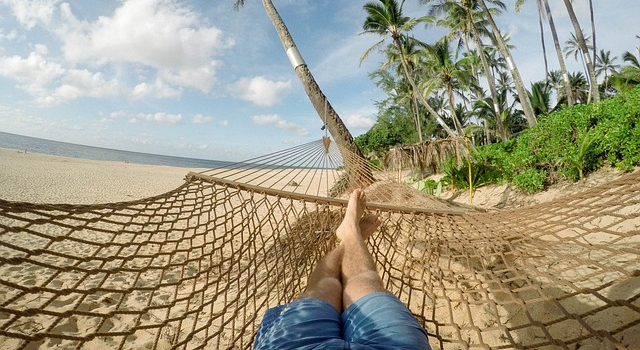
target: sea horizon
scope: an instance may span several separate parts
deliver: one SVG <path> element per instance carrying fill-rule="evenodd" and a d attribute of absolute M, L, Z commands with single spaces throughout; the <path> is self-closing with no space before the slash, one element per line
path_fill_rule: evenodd
<path fill-rule="evenodd" d="M 236 162 L 203 159 L 155 154 L 141 152 L 120 150 L 51 140 L 16 134 L 0 131 L 0 148 L 8 149 L 30 153 L 35 153 L 82 159 L 104 161 L 111 161 L 140 164 L 168 166 L 184 168 L 217 168 L 237 164 Z"/>

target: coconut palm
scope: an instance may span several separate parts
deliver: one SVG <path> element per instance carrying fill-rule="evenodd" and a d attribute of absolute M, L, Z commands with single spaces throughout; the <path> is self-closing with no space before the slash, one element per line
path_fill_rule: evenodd
<path fill-rule="evenodd" d="M 618 69 L 620 65 L 615 63 L 618 57 L 611 57 L 611 52 L 609 51 L 600 50 L 599 56 L 596 56 L 596 76 L 598 77 L 604 73 L 604 81 L 603 79 L 604 88 L 605 93 L 609 87 L 609 74 L 618 74 Z"/>
<path fill-rule="evenodd" d="M 535 126 L 537 121 L 530 102 L 529 97 L 516 64 L 502 35 L 494 20 L 490 10 L 486 5 L 485 0 L 478 0 L 478 4 L 483 11 L 486 19 L 492 28 L 494 39 L 498 49 L 504 57 L 507 62 L 510 72 L 513 78 L 522 108 L 528 122 L 529 126 Z M 504 9 L 504 4 L 496 0 L 491 0 L 491 3 Z"/>
<path fill-rule="evenodd" d="M 540 32 L 541 44 L 543 55 L 545 70 L 545 77 L 549 74 L 547 57 L 545 41 L 543 21 L 544 13 L 542 7 L 542 0 L 536 0 L 537 9 Z M 517 0 L 515 6 L 516 12 L 519 12 L 524 4 L 528 0 Z"/>
<path fill-rule="evenodd" d="M 418 23 L 425 23 L 434 21 L 432 17 L 426 16 L 417 19 L 413 19 L 403 16 L 402 9 L 402 5 L 404 1 L 399 5 L 396 0 L 380 0 L 380 4 L 372 2 L 365 4 L 364 8 L 368 15 L 363 25 L 364 33 L 369 33 L 376 34 L 384 38 L 365 51 L 361 59 L 365 60 L 371 50 L 380 46 L 387 37 L 391 38 L 393 44 L 398 51 L 401 64 L 405 78 L 412 88 L 413 93 L 422 104 L 436 120 L 446 131 L 449 136 L 455 137 L 456 133 L 448 127 L 442 118 L 431 108 L 423 94 L 419 91 L 414 79 L 414 73 L 410 70 L 407 58 L 404 50 L 405 46 L 402 41 L 411 40 L 415 40 L 403 34 L 411 29 Z"/>
<path fill-rule="evenodd" d="M 595 65 L 597 61 L 597 56 L 596 51 L 597 53 L 596 40 L 596 35 L 595 22 L 594 15 L 593 4 L 592 0 L 589 0 L 590 16 L 591 25 L 592 33 L 591 38 L 592 36 L 592 45 L 593 45 L 592 49 L 593 53 L 593 57 L 592 61 L 593 61 Z"/>
<path fill-rule="evenodd" d="M 590 94 L 589 90 L 590 86 L 585 76 L 582 72 L 578 71 L 578 72 L 568 74 L 571 82 L 572 92 L 576 99 L 576 103 L 588 103 L 589 95 Z"/>
<path fill-rule="evenodd" d="M 624 62 L 628 64 L 620 69 L 619 73 L 615 74 L 611 77 L 611 85 L 617 90 L 621 92 L 629 89 L 635 86 L 640 84 L 640 46 L 637 49 L 638 56 L 637 56 L 630 52 L 625 52 L 622 57 Z"/>
<path fill-rule="evenodd" d="M 564 53 L 568 59 L 571 55 L 577 61 L 581 62 L 585 74 L 588 74 L 585 59 L 585 54 L 587 57 L 589 53 L 583 51 L 579 42 L 578 37 L 575 33 L 571 33 L 571 37 L 566 41 L 565 40 L 565 44 Z M 584 37 L 584 34 L 583 37 L 588 49 L 591 49 L 592 47 L 590 43 L 590 37 Z"/>
<path fill-rule="evenodd" d="M 419 142 L 422 142 L 423 138 L 422 123 L 422 116 L 420 113 L 419 103 L 411 86 L 406 79 L 402 79 L 403 87 L 402 92 L 406 94 L 403 98 L 407 98 L 410 102 L 412 113 L 416 127 L 417 134 L 419 135 Z M 425 45 L 416 40 L 406 40 L 401 42 L 404 47 L 404 56 L 410 72 L 414 72 L 420 65 L 421 56 L 420 49 Z M 380 68 L 384 70 L 393 68 L 395 71 L 395 76 L 403 77 L 403 66 L 401 63 L 401 57 L 400 53 L 395 47 L 395 45 L 387 45 L 385 52 L 387 59 Z"/>
<path fill-rule="evenodd" d="M 352 136 L 339 116 L 321 90 L 299 52 L 290 33 L 271 0 L 262 0 L 263 6 L 276 31 L 293 66 L 295 71 L 301 82 L 310 101 L 321 119 L 337 144 L 352 152 L 358 156 L 364 158 L 355 143 Z M 344 156 L 347 169 L 356 169 L 357 167 L 354 162 L 358 162 L 351 157 Z M 234 0 L 234 7 L 236 10 L 244 6 L 246 0 Z M 365 181 L 374 182 L 371 174 L 365 174 Z M 349 172 L 349 176 L 354 175 Z"/>
<path fill-rule="evenodd" d="M 589 86 L 589 92 L 588 103 L 592 100 L 599 101 L 600 99 L 596 77 L 593 63 L 591 58 L 589 52 L 582 30 L 575 14 L 571 0 L 563 0 L 568 13 L 574 28 L 577 42 L 583 55 L 584 61 L 586 68 L 588 78 L 590 83 Z"/>
<path fill-rule="evenodd" d="M 566 97 L 568 106 L 573 106 L 575 102 L 572 92 L 567 68 L 564 59 L 553 17 L 550 7 L 547 0 L 542 0 L 546 13 L 549 24 L 551 30 L 558 61 L 560 66 L 561 75 L 564 81 L 564 86 L 565 88 L 564 93 Z"/>
<path fill-rule="evenodd" d="M 553 109 L 551 106 L 551 89 L 550 84 L 546 81 L 539 81 L 531 84 L 530 96 L 531 96 L 532 105 L 537 116 L 538 115 L 548 115 Z"/>
<path fill-rule="evenodd" d="M 444 37 L 433 45 L 427 48 L 428 56 L 428 77 L 424 82 L 427 86 L 431 86 L 444 89 L 448 95 L 449 110 L 451 118 L 459 135 L 463 134 L 462 124 L 459 119 L 456 113 L 455 102 L 455 90 L 472 85 L 473 80 L 473 73 L 470 69 L 470 61 L 469 57 L 464 57 L 458 60 L 456 60 L 451 51 L 448 38 Z"/>
<path fill-rule="evenodd" d="M 488 24 L 482 11 L 475 0 L 466 0 L 462 1 L 452 0 L 440 0 L 431 7 L 430 14 L 435 15 L 446 15 L 444 19 L 438 22 L 439 25 L 449 27 L 452 33 L 459 33 L 460 36 L 465 38 L 468 53 L 471 54 L 469 46 L 469 39 L 472 38 L 478 52 L 485 53 L 485 48 L 481 37 L 489 37 L 491 33 L 487 28 Z M 497 90 L 494 76 L 484 54 L 479 54 L 480 60 L 482 65 L 492 100 L 495 114 L 500 114 L 499 105 L 497 98 Z M 507 140 L 506 134 L 502 125 L 501 120 L 498 120 L 497 127 L 498 133 L 503 141 Z M 495 14 L 499 14 L 499 8 L 490 10 Z M 433 0 L 421 0 L 422 3 L 426 3 L 433 2 Z"/>
<path fill-rule="evenodd" d="M 498 98 L 501 112 L 500 115 L 495 115 L 492 105 L 492 101 L 490 98 L 478 99 L 474 102 L 473 109 L 474 116 L 479 119 L 483 120 L 486 129 L 492 138 L 493 136 L 491 130 L 495 130 L 496 119 L 501 118 L 506 132 L 510 136 L 524 130 L 527 126 L 526 120 L 523 116 L 521 110 L 515 107 L 515 101 L 510 103 L 508 98 L 509 90 L 504 88 L 499 91 Z"/>

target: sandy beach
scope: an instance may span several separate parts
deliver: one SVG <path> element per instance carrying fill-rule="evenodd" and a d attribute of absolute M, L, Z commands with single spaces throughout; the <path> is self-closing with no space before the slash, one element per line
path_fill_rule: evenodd
<path fill-rule="evenodd" d="M 35 228 L 41 222 L 25 217 L 7 225 L 26 225 L 34 232 L 43 231 L 43 235 L 26 234 L 33 240 L 26 243 L 19 229 L 7 231 L 3 240 L 17 247 L 27 243 L 29 248 L 56 252 L 55 262 L 51 256 L 32 258 L 47 266 L 88 266 L 88 270 L 76 271 L 74 275 L 28 263 L 0 265 L 1 278 L 20 285 L 49 287 L 58 290 L 73 289 L 76 281 L 82 281 L 81 293 L 47 294 L 45 306 L 37 299 L 16 297 L 13 308 L 50 308 L 51 312 L 92 310 L 96 317 L 81 315 L 51 320 L 45 315 L 15 327 L 27 335 L 53 326 L 52 331 L 80 336 L 93 332 L 118 332 L 142 323 L 116 311 L 124 309 L 141 313 L 158 324 L 174 312 L 186 322 L 170 322 L 163 329 L 142 329 L 121 340 L 129 348 L 169 348 L 186 337 L 180 330 L 197 324 L 214 329 L 223 321 L 226 305 L 216 301 L 217 295 L 211 293 L 207 275 L 217 278 L 226 299 L 242 295 L 246 309 L 255 311 L 291 297 L 292 290 L 278 285 L 290 279 L 304 281 L 308 274 L 306 262 L 310 255 L 317 254 L 316 245 L 327 243 L 312 235 L 301 240 L 270 234 L 282 225 L 293 231 L 307 232 L 305 220 L 313 223 L 315 204 L 292 201 L 284 208 L 277 197 L 250 202 L 250 198 L 215 190 L 194 210 L 191 202 L 196 192 L 186 193 L 179 207 L 168 203 L 166 211 L 153 211 L 166 203 L 158 202 L 113 213 L 109 210 L 77 214 L 83 226 L 61 220 L 56 226 Z M 558 339 L 574 340 L 581 337 L 582 325 L 563 321 L 566 316 L 557 310 L 556 296 L 570 312 L 590 318 L 596 326 L 611 316 L 626 325 L 638 315 L 632 311 L 616 316 L 590 293 L 567 294 L 575 289 L 549 283 L 549 274 L 559 270 L 564 279 L 603 289 L 597 291 L 611 300 L 628 300 L 640 291 L 640 277 L 620 278 L 617 273 L 582 271 L 562 262 L 565 256 L 576 255 L 575 247 L 581 249 L 584 261 L 588 252 L 571 229 L 563 229 L 555 236 L 533 237 L 540 241 L 538 247 L 547 247 L 544 240 L 552 240 L 558 256 L 529 258 L 525 249 L 513 244 L 513 252 L 501 253 L 474 246 L 492 243 L 482 232 L 466 232 L 464 237 L 447 230 L 437 231 L 438 224 L 444 228 L 449 219 L 423 216 L 417 227 L 413 216 L 386 215 L 387 235 L 399 235 L 398 226 L 414 234 L 395 241 L 379 236 L 377 246 L 399 252 L 392 262 L 403 269 L 390 269 L 399 281 L 440 281 L 430 289 L 434 293 L 433 317 L 448 326 L 441 329 L 429 328 L 431 334 L 438 332 L 448 338 L 473 337 L 482 326 L 482 343 L 497 346 L 508 344 L 494 318 L 509 318 L 515 340 L 531 343 L 544 339 L 534 327 L 523 328 L 530 323 L 529 314 L 557 328 L 551 330 Z M 0 199 L 21 202 L 63 204 L 96 204 L 129 201 L 156 196 L 181 186 L 187 173 L 205 170 L 67 158 L 0 149 Z M 523 196 L 505 185 L 478 190 L 473 203 L 490 211 L 542 203 L 611 181 L 621 175 L 612 169 L 585 179 L 575 186 L 563 184 L 537 196 Z M 611 260 L 606 264 L 618 264 L 626 269 L 637 265 L 631 253 L 621 262 L 615 262 L 608 245 L 636 245 L 638 240 L 631 234 L 639 224 L 632 207 L 612 210 L 611 214 L 632 218 L 616 227 L 605 226 L 609 233 L 595 231 L 587 243 L 603 247 L 594 251 Z M 546 261 L 550 267 L 524 279 L 510 273 L 505 264 L 515 263 L 515 258 L 532 259 L 525 266 L 535 266 Z M 509 300 L 482 298 L 466 301 L 477 293 L 468 282 L 476 283 L 480 291 L 497 291 L 495 297 L 513 295 L 530 302 L 526 308 L 514 305 Z M 199 316 L 182 316 L 187 306 L 168 302 L 184 295 L 195 304 L 206 306 Z M 396 288 L 402 300 L 416 310 L 425 309 L 425 299 L 404 294 L 402 286 Z M 268 294 L 253 295 L 261 287 L 256 281 L 271 279 L 276 287 Z M 81 348 L 110 348 L 118 345 L 96 338 Z M 623 334 L 626 345 L 640 340 L 634 329 L 630 328 Z M 130 276 L 109 259 L 115 256 L 137 273 Z M 405 206 L 414 200 L 393 187 L 385 189 L 395 194 Z M 284 177 L 281 181 L 286 184 L 296 180 L 296 186 L 286 185 L 285 190 L 308 187 L 309 183 Z M 600 345 L 597 339 L 586 339 L 575 347 L 595 349 Z M 294 243 L 298 245 L 290 250 L 292 257 L 272 249 Z M 9 292 L 18 295 L 18 289 L 6 287 L 7 293 L 0 289 L 0 301 L 9 300 Z M 145 258 L 133 259 L 127 250 L 119 250 L 120 244 L 134 249 Z M 436 338 L 431 338 L 433 349 L 459 349 L 457 344 L 438 346 Z M 4 338 L 7 349 L 19 348 L 19 340 Z M 455 260 L 466 253 L 467 248 L 474 250 L 473 259 Z M 93 223 L 92 217 L 103 214 L 109 221 Z M 22 258 L 20 250 L 11 248 L 3 252 Z M 448 209 L 443 203 L 434 200 L 432 209 Z M 606 289 L 592 280 L 596 277 L 608 281 Z M 531 288 L 514 284 L 518 279 L 534 284 Z M 479 227 L 493 224 L 471 216 Z M 511 247 L 511 243 L 495 235 L 501 246 Z M 277 269 L 268 272 L 265 267 L 272 259 Z M 558 244 L 553 239 L 567 234 L 566 242 Z M 97 268 L 108 272 L 107 277 L 92 273 Z M 244 330 L 247 343 L 255 329 Z M 224 333 L 214 341 L 231 342 Z M 227 258 L 240 255 L 240 261 L 231 264 Z M 464 326 L 462 331 L 449 328 L 453 323 Z M 468 196 L 461 192 L 457 197 L 463 204 Z M 49 339 L 43 346 L 57 345 L 56 339 Z M 605 225 L 598 220 L 589 221 L 590 226 Z M 174 260 L 186 264 L 175 271 Z M 263 255 L 260 266 L 255 258 L 258 253 Z M 255 233 L 268 240 L 255 241 Z M 532 293 L 536 284 L 546 287 Z M 41 219 L 59 220 L 52 214 Z M 119 292 L 135 286 L 133 293 Z M 433 262 L 430 254 L 442 255 Z M 430 240 L 416 234 L 429 233 Z M 415 199 L 415 206 L 428 205 Z M 510 282 L 501 285 L 498 277 Z M 592 277 L 582 280 L 582 272 Z M 298 269 L 291 275 L 291 265 Z M 516 221 L 523 219 L 512 213 Z M 150 265 L 158 269 L 146 271 Z M 316 232 L 331 236 L 330 232 Z"/>
<path fill-rule="evenodd" d="M 205 169 L 193 169 L 164 166 L 146 165 L 109 161 L 98 161 L 31 153 L 16 150 L 0 149 L 0 198 L 5 200 L 38 203 L 93 204 L 128 201 L 150 197 L 170 191 L 184 183 L 184 178 L 189 171 L 199 172 Z"/>

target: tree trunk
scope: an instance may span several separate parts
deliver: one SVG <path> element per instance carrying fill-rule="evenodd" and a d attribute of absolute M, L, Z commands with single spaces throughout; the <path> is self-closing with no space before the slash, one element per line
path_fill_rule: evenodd
<path fill-rule="evenodd" d="M 536 125 L 537 121 L 531 103 L 530 98 L 524 86 L 522 79 L 515 63 L 510 53 L 510 51 L 503 39 L 501 34 L 491 14 L 486 5 L 484 0 L 479 0 L 478 3 L 481 7 L 490 25 L 491 25 L 494 37 L 499 50 L 507 62 L 510 71 L 514 81 L 521 105 L 529 126 L 532 127 Z"/>
<path fill-rule="evenodd" d="M 475 42 L 478 51 L 486 78 L 489 87 L 496 119 L 496 123 L 498 130 L 498 134 L 502 141 L 502 142 L 506 142 L 507 138 L 502 121 L 500 107 L 498 101 L 498 95 L 494 77 L 489 66 L 484 53 L 484 47 L 475 27 L 476 26 L 472 26 L 473 35 Z"/>
<path fill-rule="evenodd" d="M 593 5 L 592 0 L 589 0 L 590 12 L 590 16 L 592 31 L 592 39 L 593 49 L 592 47 L 593 53 L 593 62 L 594 66 L 597 61 L 597 57 L 596 36 L 595 21 L 594 16 Z"/>
<path fill-rule="evenodd" d="M 298 76 L 303 86 L 308 97 L 319 116 L 326 124 L 327 129 L 331 134 L 339 148 L 346 166 L 349 171 L 349 178 L 350 182 L 365 186 L 373 182 L 372 174 L 362 167 L 353 156 L 343 153 L 341 147 L 351 152 L 360 158 L 365 159 L 359 149 L 355 144 L 352 136 L 339 116 L 321 90 L 301 56 L 295 44 L 291 35 L 282 19 L 278 13 L 271 0 L 262 0 L 263 5 L 267 14 L 271 21 Z M 364 171 L 364 173 L 357 174 L 357 170 Z M 353 177 L 358 175 L 358 179 Z"/>
<path fill-rule="evenodd" d="M 589 54 L 589 51 L 587 46 L 580 26 L 574 11 L 570 0 L 563 0 L 567 9 L 570 18 L 576 33 L 576 37 L 580 46 L 585 64 L 587 68 L 588 77 L 590 84 L 588 103 L 592 100 L 596 102 L 600 100 L 597 81 L 596 78 L 593 63 Z"/>
<path fill-rule="evenodd" d="M 538 12 L 541 41 L 542 48 L 545 68 L 545 77 L 548 77 L 549 74 L 548 65 L 547 55 L 545 41 L 543 23 L 543 12 L 542 7 L 541 0 L 536 0 Z"/>
<path fill-rule="evenodd" d="M 415 118 L 416 126 L 419 138 L 419 142 L 421 143 L 423 142 L 422 127 L 421 123 L 420 112 L 417 99 L 415 98 L 415 94 L 413 94 L 414 97 L 410 99 L 410 108 L 414 110 L 414 114 Z"/>
<path fill-rule="evenodd" d="M 560 65 L 563 79 L 565 83 L 565 93 L 567 97 L 567 101 L 569 106 L 573 106 L 575 104 L 575 100 L 571 86 L 571 84 L 565 62 L 561 47 L 554 22 L 550 7 L 547 0 L 542 0 L 544 4 L 553 38 L 558 60 Z"/>
<path fill-rule="evenodd" d="M 453 87 L 452 85 L 448 83 L 447 86 L 447 91 L 449 103 L 449 105 L 451 112 L 451 116 L 455 126 L 456 130 L 459 135 L 463 135 L 464 134 L 462 128 L 461 122 L 458 119 L 455 109 L 455 101 Z"/>

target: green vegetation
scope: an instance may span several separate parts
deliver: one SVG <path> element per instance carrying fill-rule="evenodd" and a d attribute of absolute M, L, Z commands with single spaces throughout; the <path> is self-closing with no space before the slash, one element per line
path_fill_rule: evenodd
<path fill-rule="evenodd" d="M 478 147 L 478 152 L 475 156 L 476 164 L 497 170 L 500 175 L 495 178 L 497 182 L 504 181 L 511 182 L 519 188 L 527 192 L 532 193 L 561 178 L 572 180 L 581 179 L 586 173 L 595 170 L 608 163 L 622 170 L 630 170 L 635 166 L 640 165 L 640 86 L 630 91 L 592 105 L 577 105 L 539 118 L 538 125 L 525 131 L 518 137 L 507 142 L 488 145 Z"/>
<path fill-rule="evenodd" d="M 424 169 L 438 169 L 445 174 L 439 183 L 426 182 L 420 186 L 424 192 L 436 192 L 436 188 L 464 189 L 491 183 L 510 182 L 523 191 L 533 193 L 560 179 L 578 180 L 607 163 L 626 171 L 640 163 L 639 91 L 636 85 L 640 84 L 640 46 L 623 54 L 620 60 L 605 49 L 596 46 L 596 32 L 592 21 L 591 33 L 585 33 L 576 16 L 571 1 L 563 1 L 573 32 L 560 34 L 570 38 L 562 45 L 548 0 L 537 1 L 543 50 L 544 78 L 526 89 L 511 53 L 515 47 L 493 19 L 508 10 L 506 2 L 499 0 L 419 0 L 426 7 L 409 16 L 404 13 L 404 0 L 372 0 L 362 7 L 366 15 L 362 32 L 377 36 L 381 40 L 364 52 L 361 59 L 365 59 L 376 48 L 387 58 L 369 76 L 385 94 L 384 100 L 377 102 L 378 120 L 372 129 L 354 140 L 369 159 L 388 159 L 390 147 L 402 145 L 402 149 L 415 151 L 411 162 L 394 164 L 420 164 L 417 173 L 424 177 Z M 427 151 L 428 145 L 442 140 L 470 140 L 473 161 L 470 165 L 460 163 L 460 154 L 456 154 L 457 161 L 444 161 L 451 150 L 443 152 Z M 447 33 L 439 40 L 423 43 L 413 30 L 423 24 L 435 25 Z M 544 38 L 544 21 L 548 24 L 551 32 L 559 70 L 550 70 Z M 568 72 L 565 59 L 577 60 L 585 71 Z M 423 159 L 432 159 L 438 154 L 436 165 L 424 167 Z M 514 7 L 518 10 L 528 1 L 517 0 Z"/>

